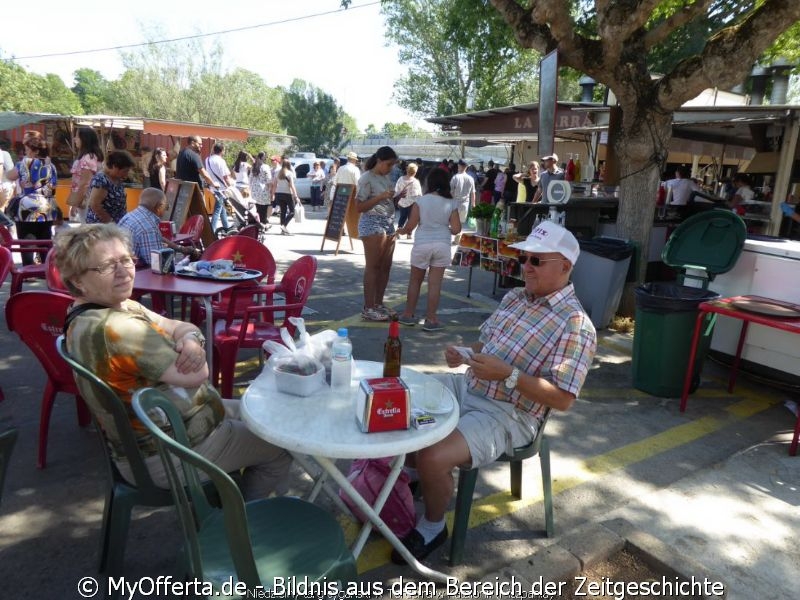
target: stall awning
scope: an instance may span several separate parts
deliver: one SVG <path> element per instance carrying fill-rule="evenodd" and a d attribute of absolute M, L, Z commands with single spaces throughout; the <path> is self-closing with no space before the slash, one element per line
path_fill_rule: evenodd
<path fill-rule="evenodd" d="M 141 131 L 146 134 L 165 135 L 182 138 L 192 135 L 197 135 L 203 138 L 208 138 L 239 141 L 246 141 L 248 137 L 248 131 L 243 128 L 153 119 L 104 115 L 84 115 L 73 117 L 77 125 L 96 127 L 119 130 L 124 129 L 136 131 Z"/>
<path fill-rule="evenodd" d="M 40 121 L 56 118 L 62 118 L 62 116 L 53 114 L 43 113 L 11 112 L 0 112 L 0 131 L 4 131 L 18 128 L 28 124 L 42 122 Z"/>

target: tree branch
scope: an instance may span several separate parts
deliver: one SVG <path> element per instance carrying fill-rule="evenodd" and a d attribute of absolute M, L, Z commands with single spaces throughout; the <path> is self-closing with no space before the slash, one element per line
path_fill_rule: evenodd
<path fill-rule="evenodd" d="M 558 49 L 561 62 L 582 72 L 588 72 L 597 68 L 597 61 L 602 58 L 602 45 L 598 41 L 585 38 L 576 33 L 575 24 L 571 17 L 569 0 L 533 0 L 530 9 L 524 9 L 516 0 L 490 0 L 494 6 L 510 26 L 521 46 L 534 49 L 543 55 Z"/>
<path fill-rule="evenodd" d="M 654 27 L 645 35 L 644 42 L 646 48 L 650 49 L 663 42 L 675 30 L 692 21 L 699 16 L 706 13 L 713 0 L 698 0 L 690 6 L 685 6 L 677 12 L 659 23 Z"/>
<path fill-rule="evenodd" d="M 707 87 L 727 88 L 742 82 L 752 68 L 753 63 L 775 40 L 785 29 L 780 27 L 775 27 L 775 23 L 792 23 L 800 20 L 800 3 L 795 0 L 765 0 L 761 6 L 741 21 L 720 31 L 709 40 L 701 54 L 681 61 L 674 70 L 660 81 L 658 93 L 659 102 L 665 109 L 676 109 Z"/>
<path fill-rule="evenodd" d="M 534 0 L 534 6 L 528 11 L 514 0 L 489 0 L 507 22 L 521 46 L 537 50 L 540 54 L 545 54 L 556 48 L 557 43 L 549 28 L 546 24 L 541 24 L 535 20 L 533 14 L 540 0 Z"/>

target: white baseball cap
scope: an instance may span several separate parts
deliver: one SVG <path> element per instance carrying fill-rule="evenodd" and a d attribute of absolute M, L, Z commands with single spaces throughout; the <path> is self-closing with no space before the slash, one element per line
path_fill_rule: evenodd
<path fill-rule="evenodd" d="M 546 253 L 553 252 L 560 253 L 574 265 L 579 257 L 580 251 L 579 243 L 571 232 L 551 221 L 543 221 L 535 227 L 525 241 L 510 245 L 511 248 L 533 253 Z"/>

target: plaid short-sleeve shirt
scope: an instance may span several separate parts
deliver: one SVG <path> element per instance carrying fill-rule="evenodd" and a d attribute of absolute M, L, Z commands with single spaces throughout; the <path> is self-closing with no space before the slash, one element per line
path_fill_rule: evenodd
<path fill-rule="evenodd" d="M 481 326 L 480 340 L 483 344 L 482 352 L 496 356 L 516 367 L 523 373 L 545 379 L 561 389 L 578 396 L 596 351 L 596 332 L 588 316 L 581 307 L 571 283 L 562 289 L 541 298 L 529 298 L 523 287 L 513 290 L 504 297 L 499 307 Z M 480 380 L 468 369 L 466 373 L 468 388 L 474 393 L 493 400 L 512 403 L 521 410 L 540 418 L 546 407 L 529 398 L 523 397 L 517 389 L 507 390 L 502 380 L 494 381 Z"/>

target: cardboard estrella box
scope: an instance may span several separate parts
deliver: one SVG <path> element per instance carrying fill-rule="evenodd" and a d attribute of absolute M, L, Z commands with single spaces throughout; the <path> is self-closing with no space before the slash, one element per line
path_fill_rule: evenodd
<path fill-rule="evenodd" d="M 362 432 L 377 432 L 408 429 L 410 425 L 410 392 L 406 384 L 398 377 L 363 379 L 360 384 L 357 403 L 357 418 Z"/>

